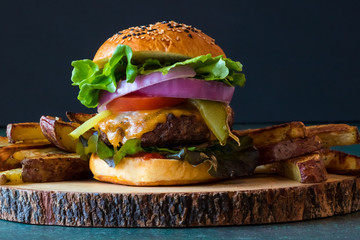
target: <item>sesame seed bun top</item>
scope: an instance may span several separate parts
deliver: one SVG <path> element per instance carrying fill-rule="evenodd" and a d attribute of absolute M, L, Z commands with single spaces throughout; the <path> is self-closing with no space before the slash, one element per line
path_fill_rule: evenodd
<path fill-rule="evenodd" d="M 127 45 L 131 47 L 134 53 L 133 58 L 135 60 L 143 60 L 149 58 L 153 58 L 169 60 L 181 60 L 211 53 L 214 56 L 222 55 L 225 57 L 223 50 L 214 42 L 216 41 L 204 33 L 200 30 L 188 25 L 177 23 L 173 21 L 165 21 L 145 26 L 133 27 L 120 31 L 107 40 L 98 50 L 94 58 L 94 62 L 102 62 L 110 57 L 119 43 L 120 44 Z"/>

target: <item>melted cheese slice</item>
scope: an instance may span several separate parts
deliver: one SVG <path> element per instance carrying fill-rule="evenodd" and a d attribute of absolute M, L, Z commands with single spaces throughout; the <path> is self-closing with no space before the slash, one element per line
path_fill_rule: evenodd
<path fill-rule="evenodd" d="M 114 147 L 118 147 L 120 143 L 124 143 L 130 139 L 136 138 L 140 139 L 143 134 L 147 132 L 153 131 L 156 127 L 158 123 L 165 123 L 169 114 L 173 114 L 177 119 L 183 115 L 187 116 L 194 115 L 201 118 L 199 113 L 196 108 L 189 104 L 183 104 L 173 108 L 165 108 L 153 110 L 139 111 L 131 111 L 114 114 L 108 117 L 101 121 L 98 125 L 99 130 L 100 130 L 106 134 L 109 141 Z"/>

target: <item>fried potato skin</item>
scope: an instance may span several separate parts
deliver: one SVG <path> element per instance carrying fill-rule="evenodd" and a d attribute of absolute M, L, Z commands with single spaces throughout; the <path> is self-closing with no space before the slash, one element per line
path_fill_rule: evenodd
<path fill-rule="evenodd" d="M 67 157 L 66 155 L 63 157 L 47 157 L 31 159 L 26 159 L 21 162 L 22 166 L 22 178 L 24 182 L 51 182 L 73 180 L 91 178 L 92 175 L 89 168 L 89 163 L 79 158 L 73 157 Z"/>
<path fill-rule="evenodd" d="M 326 125 L 321 125 L 307 126 L 306 128 L 308 136 L 319 136 L 325 148 L 335 146 L 340 146 L 358 144 L 360 143 L 360 138 L 358 129 L 356 126 L 352 126 L 345 124 L 324 124 Z"/>
<path fill-rule="evenodd" d="M 7 131 L 6 131 L 9 142 L 11 143 L 24 142 L 22 143 L 29 142 L 39 142 L 49 143 L 45 136 L 43 134 L 40 127 L 39 123 L 33 122 L 27 122 L 23 123 L 19 123 L 9 124 L 7 126 Z"/>
<path fill-rule="evenodd" d="M 40 126 L 43 133 L 49 141 L 61 149 L 69 152 L 76 153 L 76 145 L 79 139 L 74 139 L 68 135 L 80 125 L 76 123 L 71 123 L 62 121 L 61 119 L 48 116 L 42 116 L 40 120 Z M 94 131 L 90 130 L 83 135 L 85 138 L 89 138 Z"/>

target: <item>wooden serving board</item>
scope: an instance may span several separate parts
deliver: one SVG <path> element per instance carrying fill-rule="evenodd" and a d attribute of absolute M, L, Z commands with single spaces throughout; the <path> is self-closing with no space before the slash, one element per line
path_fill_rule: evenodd
<path fill-rule="evenodd" d="M 0 187 L 0 219 L 35 224 L 73 226 L 114 227 L 179 227 L 259 224 L 297 221 L 349 213 L 360 209 L 360 178 L 348 176 L 330 175 L 328 182 L 317 184 L 302 184 L 276 175 L 256 175 L 250 178 L 231 180 L 202 185 L 167 187 L 136 187 L 117 185 L 98 182 L 93 180 L 49 183 L 36 183 Z"/>

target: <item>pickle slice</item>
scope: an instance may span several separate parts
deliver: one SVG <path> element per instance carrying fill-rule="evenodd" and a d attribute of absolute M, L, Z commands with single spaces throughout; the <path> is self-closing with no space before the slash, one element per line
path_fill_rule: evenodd
<path fill-rule="evenodd" d="M 69 134 L 73 139 L 77 139 L 78 138 L 87 131 L 92 128 L 99 122 L 112 114 L 111 111 L 107 110 L 106 110 L 99 113 L 82 124 Z"/>
<path fill-rule="evenodd" d="M 224 103 L 215 101 L 195 99 L 191 99 L 190 101 L 199 111 L 204 120 L 208 127 L 216 137 L 221 145 L 225 145 L 230 131 L 227 124 L 227 115 L 226 106 Z"/>

